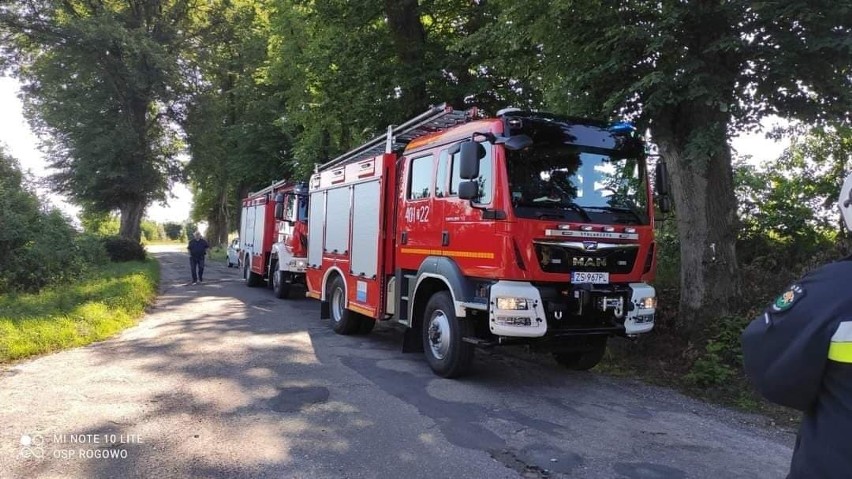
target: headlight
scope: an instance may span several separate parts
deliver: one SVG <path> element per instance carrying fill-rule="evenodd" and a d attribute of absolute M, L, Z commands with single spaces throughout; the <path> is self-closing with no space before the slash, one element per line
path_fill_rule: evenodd
<path fill-rule="evenodd" d="M 657 297 L 644 297 L 639 300 L 637 306 L 640 309 L 656 309 L 657 303 Z"/>
<path fill-rule="evenodd" d="M 511 298 L 497 297 L 497 308 L 503 310 L 529 310 L 529 305 L 527 299 L 523 298 Z"/>
<path fill-rule="evenodd" d="M 306 260 L 291 260 L 289 263 L 290 267 L 296 269 L 305 269 L 307 266 Z"/>

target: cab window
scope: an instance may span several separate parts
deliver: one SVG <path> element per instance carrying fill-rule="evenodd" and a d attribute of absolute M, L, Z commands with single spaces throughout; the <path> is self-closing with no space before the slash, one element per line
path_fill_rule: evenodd
<path fill-rule="evenodd" d="M 430 155 L 411 160 L 408 184 L 407 199 L 414 200 L 428 198 L 430 195 L 430 189 L 432 184 L 433 172 L 433 157 Z"/>
<path fill-rule="evenodd" d="M 448 186 L 447 184 L 448 170 L 449 156 L 446 150 L 441 152 L 439 157 L 436 175 L 435 192 L 435 197 L 440 198 L 449 196 Z"/>

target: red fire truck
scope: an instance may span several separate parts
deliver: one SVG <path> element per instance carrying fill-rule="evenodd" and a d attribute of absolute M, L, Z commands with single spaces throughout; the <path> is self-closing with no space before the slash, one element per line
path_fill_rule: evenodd
<path fill-rule="evenodd" d="M 265 280 L 277 298 L 287 298 L 293 284 L 303 284 L 307 260 L 306 256 L 307 244 L 307 185 L 282 180 L 266 188 L 248 195 L 242 202 L 242 208 L 240 232 L 240 260 L 246 284 L 251 287 L 256 286 Z"/>
<path fill-rule="evenodd" d="M 431 368 L 440 376 L 455 377 L 468 372 L 476 348 L 507 344 L 530 344 L 552 351 L 557 361 L 573 369 L 588 369 L 600 362 L 610 335 L 635 336 L 653 329 L 656 304 L 655 289 L 648 284 L 655 275 L 654 202 L 648 174 L 646 144 L 633 127 L 508 108 L 493 118 L 477 118 L 476 110 L 460 111 L 441 104 L 397 127 L 389 127 L 387 133 L 317 168 L 309 183 L 310 207 L 307 280 L 308 296 L 321 300 L 321 318 L 331 318 L 332 329 L 341 334 L 367 334 L 378 320 L 391 320 L 407 326 L 403 349 L 423 351 Z M 668 179 L 661 161 L 655 171 L 660 210 L 668 209 Z"/>

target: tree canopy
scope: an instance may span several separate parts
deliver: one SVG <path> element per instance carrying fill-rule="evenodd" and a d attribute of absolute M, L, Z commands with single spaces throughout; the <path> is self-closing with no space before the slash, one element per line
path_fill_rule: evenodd
<path fill-rule="evenodd" d="M 4 5 L 0 11 L 0 19 L 5 39 L 1 50 L 6 68 L 23 80 L 26 111 L 31 123 L 43 138 L 51 165 L 58 172 L 51 177 L 55 188 L 94 211 L 106 212 L 117 209 L 121 211 L 121 235 L 139 240 L 141 219 L 145 208 L 151 201 L 164 199 L 178 171 L 174 158 L 179 149 L 177 132 L 169 121 L 182 84 L 178 53 L 193 4 L 186 0 L 88 1 L 35 0 Z"/>

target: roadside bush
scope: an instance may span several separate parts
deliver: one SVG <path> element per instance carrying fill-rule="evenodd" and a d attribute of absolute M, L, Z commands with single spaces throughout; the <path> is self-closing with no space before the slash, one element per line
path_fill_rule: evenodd
<path fill-rule="evenodd" d="M 740 342 L 741 332 L 751 319 L 728 316 L 719 319 L 714 325 L 714 334 L 707 342 L 685 377 L 688 382 L 694 385 L 703 387 L 712 386 L 719 386 L 725 384 L 737 375 L 741 368 L 742 362 L 742 354 Z"/>
<path fill-rule="evenodd" d="M 11 292 L 35 292 L 48 285 L 66 283 L 81 277 L 90 266 L 103 261 L 102 247 L 92 244 L 90 239 L 84 238 L 74 230 L 69 220 L 57 210 L 47 210 L 41 205 L 37 196 L 30 191 L 24 177 L 15 161 L 7 156 L 0 150 L 0 228 L 0 294 Z"/>
<path fill-rule="evenodd" d="M 184 239 L 183 232 L 183 227 L 180 223 L 168 222 L 163 225 L 165 236 L 170 240 L 175 241 Z"/>
<path fill-rule="evenodd" d="M 84 206 L 80 215 L 80 219 L 84 232 L 104 237 L 118 234 L 120 227 L 120 217 L 114 213 L 95 211 L 88 207 Z"/>
<path fill-rule="evenodd" d="M 78 260 L 85 265 L 90 266 L 102 265 L 109 261 L 109 257 L 102 238 L 96 235 L 88 234 L 78 234 L 74 242 L 74 246 L 77 253 Z"/>
<path fill-rule="evenodd" d="M 149 220 L 143 220 L 141 224 L 141 230 L 143 238 L 147 242 L 160 241 L 166 238 L 166 236 L 163 225 L 153 221 Z"/>
<path fill-rule="evenodd" d="M 4 284 L 2 290 L 36 291 L 51 283 L 58 283 L 72 279 L 82 273 L 81 265 L 77 263 L 73 246 L 75 233 L 62 215 L 57 210 L 46 214 L 39 214 L 33 224 L 29 225 L 27 233 L 31 239 L 16 247 L 6 260 L 2 274 Z"/>
<path fill-rule="evenodd" d="M 130 239 L 118 236 L 111 236 L 103 240 L 106 251 L 111 261 L 115 262 L 136 261 L 144 261 L 146 258 L 146 253 L 142 244 Z"/>

